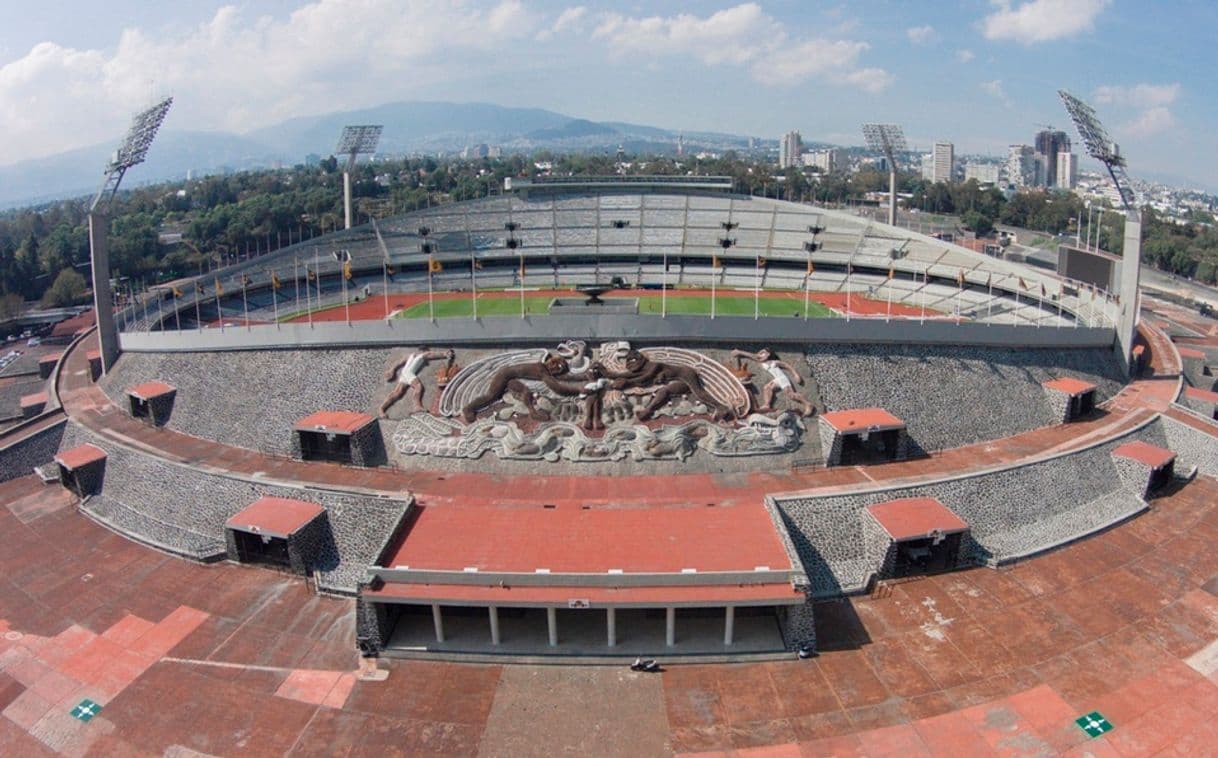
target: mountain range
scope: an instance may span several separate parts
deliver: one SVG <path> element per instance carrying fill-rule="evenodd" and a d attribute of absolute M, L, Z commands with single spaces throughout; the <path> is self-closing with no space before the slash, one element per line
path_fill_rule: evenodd
<path fill-rule="evenodd" d="M 171 118 L 150 151 L 146 163 L 132 169 L 125 186 L 181 179 L 189 172 L 198 175 L 302 163 L 310 155 L 327 156 L 332 153 L 344 124 L 384 124 L 377 153 L 384 155 L 449 153 L 482 143 L 502 148 L 505 152 L 547 149 L 570 151 L 597 151 L 622 147 L 631 152 L 674 153 L 679 132 L 656 127 L 617 122 L 595 122 L 543 109 L 508 107 L 485 103 L 399 102 L 369 108 L 295 118 L 243 134 L 175 130 Z M 108 142 L 0 167 L 0 208 L 42 203 L 94 193 L 102 180 L 101 171 L 122 137 Z M 725 134 L 687 132 L 682 134 L 687 149 L 742 149 L 748 147 L 749 137 Z"/>

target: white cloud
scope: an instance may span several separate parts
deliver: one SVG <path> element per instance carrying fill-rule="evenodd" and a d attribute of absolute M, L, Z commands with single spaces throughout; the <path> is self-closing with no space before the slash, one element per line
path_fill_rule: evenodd
<path fill-rule="evenodd" d="M 1013 104 L 1003 87 L 1001 80 L 994 80 L 981 83 L 980 88 L 987 94 L 993 98 L 998 100 L 1008 107 L 1012 107 Z"/>
<path fill-rule="evenodd" d="M 748 66 L 753 77 L 760 82 L 771 85 L 793 85 L 815 77 L 834 84 L 847 84 L 877 93 L 892 82 L 892 75 L 882 69 L 862 67 L 858 58 L 870 48 L 866 42 L 823 38 L 791 40 L 780 23 L 754 3 L 745 3 L 702 17 L 689 14 L 670 16 L 629 17 L 614 13 L 603 14 L 591 37 L 606 43 L 613 57 L 677 55 L 691 57 L 707 65 Z"/>
<path fill-rule="evenodd" d="M 1093 94 L 1093 102 L 1126 111 L 1133 110 L 1137 112 L 1130 120 L 1120 126 L 1122 132 L 1134 137 L 1144 137 L 1167 131 L 1175 126 L 1175 118 L 1170 108 L 1180 96 L 1182 86 L 1178 83 L 1162 84 L 1139 83 L 1131 86 L 1119 85 L 1106 85 L 1097 87 Z"/>
<path fill-rule="evenodd" d="M 1012 7 L 1010 0 L 991 0 L 997 10 L 982 20 L 983 35 L 989 40 L 1012 40 L 1026 45 L 1053 40 L 1069 38 L 1092 29 L 1097 16 L 1110 4 L 1111 0 L 1034 0 Z"/>
<path fill-rule="evenodd" d="M 956 51 L 955 57 L 959 63 L 967 63 L 971 61 L 975 58 L 975 54 L 970 49 L 961 49 Z"/>
<path fill-rule="evenodd" d="M 534 32 L 537 21 L 519 0 L 477 3 L 470 0 L 313 0 L 284 18 L 248 18 L 235 6 L 222 7 L 209 21 L 176 34 L 153 35 L 139 28 L 127 28 L 112 49 L 78 50 L 42 42 L 24 56 L 0 67 L 0 132 L 7 137 L 0 149 L 0 164 L 90 144 L 122 134 L 130 114 L 165 92 L 175 95 L 175 106 L 167 124 L 179 128 L 245 131 L 292 116 L 370 104 L 409 95 L 416 83 L 438 75 L 448 67 L 485 57 L 488 61 L 508 44 Z"/>
<path fill-rule="evenodd" d="M 576 6 L 564 9 L 551 26 L 538 32 L 536 38 L 543 41 L 565 33 L 572 33 L 577 34 L 583 31 L 583 22 L 587 16 L 587 8 L 583 6 Z"/>
<path fill-rule="evenodd" d="M 1123 126 L 1123 131 L 1134 137 L 1145 137 L 1164 132 L 1175 126 L 1175 120 L 1173 114 L 1167 107 L 1157 106 L 1143 111 L 1137 118 Z"/>
<path fill-rule="evenodd" d="M 1093 98 L 1096 103 L 1147 108 L 1170 105 L 1175 102 L 1180 93 L 1181 85 L 1177 83 L 1158 85 L 1142 83 L 1131 86 L 1109 85 L 1097 87 Z"/>
<path fill-rule="evenodd" d="M 912 44 L 919 45 L 928 45 L 933 43 L 938 40 L 938 35 L 933 26 L 926 25 L 906 29 L 906 35 Z"/>

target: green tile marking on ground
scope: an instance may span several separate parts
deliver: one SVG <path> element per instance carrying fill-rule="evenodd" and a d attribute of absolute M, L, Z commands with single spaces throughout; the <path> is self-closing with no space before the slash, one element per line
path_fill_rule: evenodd
<path fill-rule="evenodd" d="M 88 722 L 96 715 L 100 712 L 103 706 L 89 699 L 84 699 L 70 711 L 70 715 L 84 722 Z"/>
<path fill-rule="evenodd" d="M 1087 733 L 1092 738 L 1100 736 L 1114 728 L 1112 724 L 1096 710 L 1075 720 L 1075 723 Z"/>

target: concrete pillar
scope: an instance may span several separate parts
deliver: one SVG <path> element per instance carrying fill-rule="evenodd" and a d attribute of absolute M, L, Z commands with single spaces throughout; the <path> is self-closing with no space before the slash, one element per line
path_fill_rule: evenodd
<path fill-rule="evenodd" d="M 443 643 L 445 640 L 441 607 L 437 604 L 432 604 L 432 609 L 433 621 L 436 640 L 439 643 Z"/>
<path fill-rule="evenodd" d="M 488 609 L 492 645 L 500 645 L 500 634 L 499 619 L 497 611 L 497 607 L 491 605 Z"/>
<path fill-rule="evenodd" d="M 547 607 L 546 612 L 547 616 L 548 636 L 548 643 L 550 647 L 556 647 L 558 643 L 558 634 L 557 625 L 556 608 L 552 607 Z"/>
<path fill-rule="evenodd" d="M 94 300 L 97 329 L 103 374 L 108 373 L 117 359 L 119 352 L 119 340 L 113 313 L 112 291 L 110 285 L 110 266 L 108 256 L 108 216 L 100 211 L 92 211 L 88 217 Z"/>
<path fill-rule="evenodd" d="M 724 645 L 729 646 L 733 644 L 735 607 L 733 606 L 727 606 L 725 610 L 724 639 Z"/>
<path fill-rule="evenodd" d="M 1129 375 L 1131 367 L 1130 360 L 1138 319 L 1141 235 L 1142 225 L 1140 211 L 1131 208 L 1126 214 L 1119 292 L 1121 300 L 1119 314 L 1118 335 L 1118 343 L 1121 353 L 1120 358 L 1121 366 Z"/>
<path fill-rule="evenodd" d="M 607 647 L 615 647 L 617 642 L 616 631 L 616 610 L 613 606 L 606 609 L 607 627 Z"/>
<path fill-rule="evenodd" d="M 675 645 L 675 607 L 668 607 L 666 610 L 666 646 L 671 647 Z"/>
<path fill-rule="evenodd" d="M 345 229 L 350 229 L 352 225 L 351 188 L 350 171 L 346 169 L 343 174 L 344 205 Z"/>

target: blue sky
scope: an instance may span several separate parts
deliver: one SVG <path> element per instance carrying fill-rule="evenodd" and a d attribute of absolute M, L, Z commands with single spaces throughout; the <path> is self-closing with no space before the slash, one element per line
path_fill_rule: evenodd
<path fill-rule="evenodd" d="M 1054 92 L 1063 87 L 1092 102 L 1127 156 L 1134 176 L 1166 176 L 1218 190 L 1218 88 L 1212 87 L 1218 3 L 1117 0 L 968 0 L 925 2 L 759 0 L 755 2 L 557 2 L 549 0 L 264 0 L 176 3 L 112 0 L 106 3 L 45 0 L 7 9 L 0 37 L 0 165 L 119 137 L 133 111 L 168 93 L 177 99 L 166 128 L 243 131 L 293 116 L 410 99 L 472 100 L 541 107 L 592 119 L 631 121 L 676 129 L 725 131 L 771 137 L 796 127 L 806 139 L 858 144 L 858 123 L 874 120 L 900 123 L 916 147 L 940 138 L 955 142 L 958 152 L 1003 153 L 1007 144 L 1030 141 L 1041 123 L 1072 130 Z"/>

